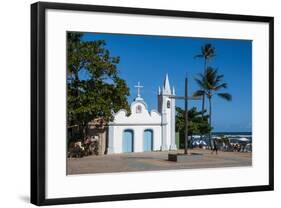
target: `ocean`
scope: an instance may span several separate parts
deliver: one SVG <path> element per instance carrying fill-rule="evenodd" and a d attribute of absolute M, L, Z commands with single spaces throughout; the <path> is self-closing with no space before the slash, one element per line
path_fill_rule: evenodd
<path fill-rule="evenodd" d="M 248 138 L 252 138 L 252 132 L 214 132 L 213 131 L 212 136 L 219 136 L 217 137 L 223 136 L 237 138 L 241 138 L 243 137 Z"/>
<path fill-rule="evenodd" d="M 224 136 L 229 138 L 232 139 L 246 138 L 250 140 L 248 141 L 252 141 L 252 132 L 212 132 L 212 138 L 218 137 L 222 137 Z M 200 135 L 194 135 L 193 137 L 195 140 L 200 138 Z M 205 135 L 205 137 L 203 139 L 208 141 L 208 135 Z"/>

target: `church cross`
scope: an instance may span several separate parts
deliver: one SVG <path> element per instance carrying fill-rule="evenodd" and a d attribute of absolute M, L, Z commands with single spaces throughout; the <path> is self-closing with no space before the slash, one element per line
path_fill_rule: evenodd
<path fill-rule="evenodd" d="M 184 154 L 188 154 L 188 101 L 191 100 L 200 100 L 203 98 L 199 97 L 189 96 L 188 93 L 188 79 L 186 75 L 185 82 L 185 94 L 184 96 L 180 96 L 168 95 L 169 98 L 174 99 L 180 99 L 185 101 L 185 131 L 184 148 Z"/>
<path fill-rule="evenodd" d="M 137 88 L 137 97 L 140 97 L 140 89 L 144 87 L 140 85 L 140 82 L 138 82 L 138 84 L 133 87 Z"/>

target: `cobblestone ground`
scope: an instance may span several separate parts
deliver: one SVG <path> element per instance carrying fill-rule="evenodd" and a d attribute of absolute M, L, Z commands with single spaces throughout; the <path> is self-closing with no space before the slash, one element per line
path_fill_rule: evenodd
<path fill-rule="evenodd" d="M 81 158 L 67 158 L 67 174 L 79 174 L 100 173 L 123 172 L 141 171 L 185 169 L 217 168 L 222 167 L 227 167 L 252 166 L 252 153 L 228 152 L 218 152 L 218 154 L 212 154 L 210 150 L 194 149 L 189 152 L 192 153 L 201 153 L 203 157 L 194 157 L 194 159 L 191 155 L 189 161 L 180 162 L 176 162 L 168 161 L 168 152 L 156 152 L 134 153 L 129 153 L 117 154 L 98 156 L 89 156 Z M 180 150 L 175 152 L 183 153 L 184 152 Z"/>

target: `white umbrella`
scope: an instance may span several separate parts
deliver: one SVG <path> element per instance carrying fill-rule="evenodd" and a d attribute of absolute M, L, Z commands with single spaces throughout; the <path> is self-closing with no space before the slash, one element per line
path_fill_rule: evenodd
<path fill-rule="evenodd" d="M 242 141 L 246 142 L 250 140 L 246 138 L 240 138 L 237 140 Z"/>
<path fill-rule="evenodd" d="M 207 145 L 205 141 L 201 140 L 200 143 L 202 145 Z"/>

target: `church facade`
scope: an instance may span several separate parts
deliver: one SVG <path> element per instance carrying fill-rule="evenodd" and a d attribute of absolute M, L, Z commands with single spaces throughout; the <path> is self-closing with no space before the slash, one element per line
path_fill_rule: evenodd
<path fill-rule="evenodd" d="M 134 152 L 159 151 L 172 150 L 176 150 L 175 131 L 175 99 L 171 98 L 175 95 L 175 88 L 171 90 L 168 75 L 166 76 L 163 87 L 158 89 L 158 110 L 154 110 L 148 111 L 148 107 L 145 101 L 140 94 L 140 90 L 143 86 L 139 85 L 135 86 L 138 90 L 137 96 L 131 104 L 130 107 L 132 113 L 128 116 L 126 110 L 122 109 L 113 115 L 114 117 L 113 121 L 109 123 L 108 134 L 108 145 L 107 154 L 117 153 Z"/>

